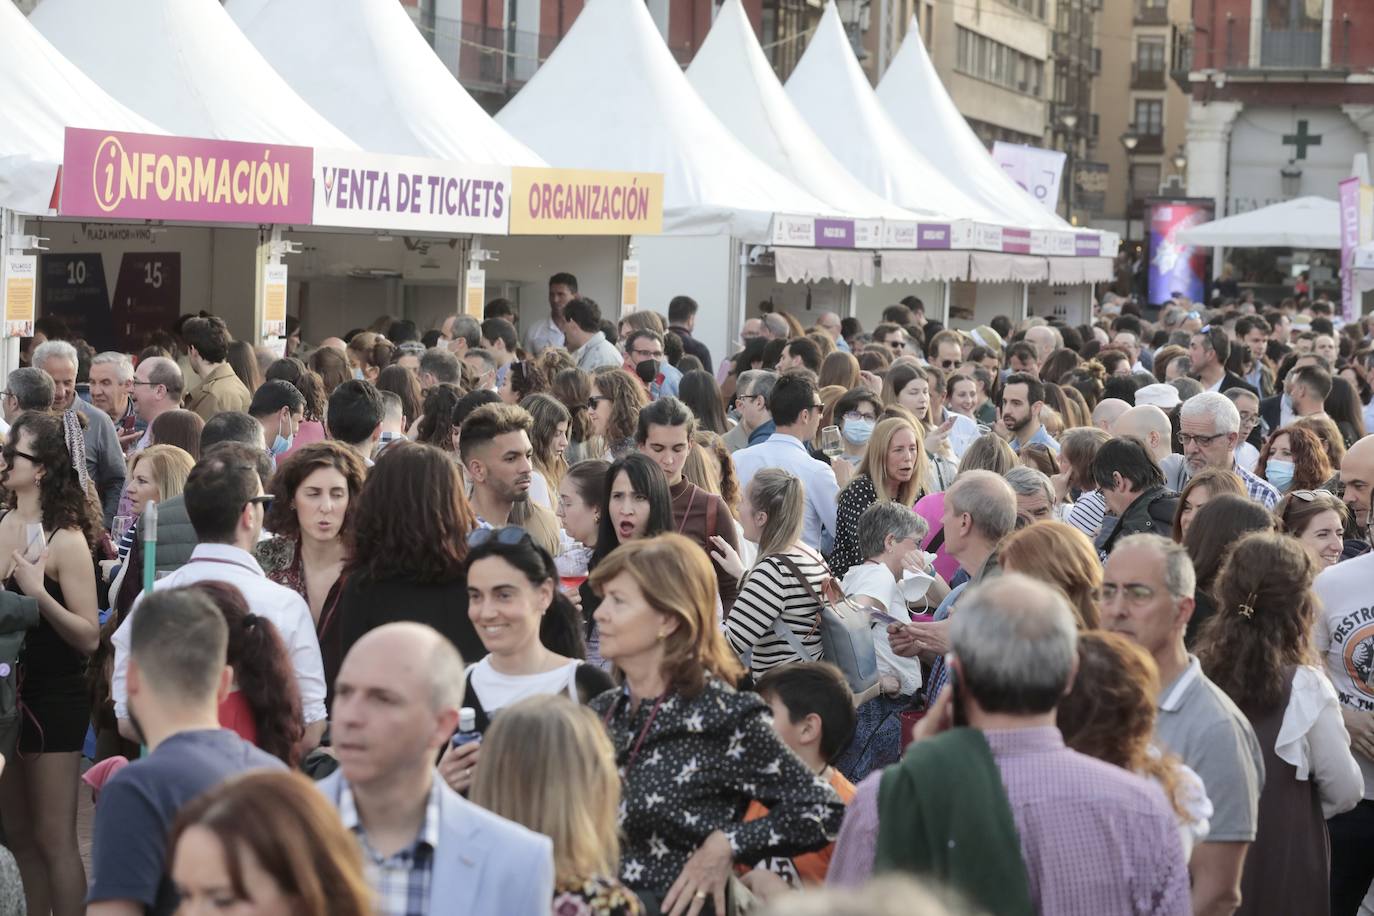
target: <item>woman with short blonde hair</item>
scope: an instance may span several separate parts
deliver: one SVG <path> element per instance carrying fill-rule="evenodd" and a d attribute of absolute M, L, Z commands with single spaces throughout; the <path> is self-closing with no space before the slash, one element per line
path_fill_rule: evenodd
<path fill-rule="evenodd" d="M 615 877 L 619 870 L 618 809 L 620 801 L 620 783 L 615 763 L 615 752 L 598 717 L 563 695 L 528 697 L 505 708 L 486 731 L 471 793 L 471 802 L 553 840 L 555 875 L 554 912 L 582 912 L 626 914 L 642 913 L 638 900 Z"/>

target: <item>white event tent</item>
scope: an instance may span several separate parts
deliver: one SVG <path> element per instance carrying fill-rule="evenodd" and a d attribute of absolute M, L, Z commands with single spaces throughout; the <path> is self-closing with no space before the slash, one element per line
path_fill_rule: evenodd
<path fill-rule="evenodd" d="M 930 161 L 910 146 L 879 104 L 852 51 L 833 0 L 827 6 L 806 50 L 786 83 L 786 93 L 811 128 L 852 175 L 878 195 L 925 218 L 1000 223 L 996 212 L 971 198 L 938 173 Z"/>
<path fill-rule="evenodd" d="M 1281 247 L 1303 249 L 1340 250 L 1340 210 L 1336 201 L 1314 196 L 1302 197 L 1194 226 L 1177 232 L 1176 239 L 1183 244 L 1204 247 L 1246 248 L 1251 247 Z"/>
<path fill-rule="evenodd" d="M 396 0 L 231 0 L 225 7 L 260 54 L 306 102 L 368 152 L 418 156 L 462 162 L 522 166 L 544 166 L 543 160 L 495 123 L 448 71 Z"/>
<path fill-rule="evenodd" d="M 689 292 L 702 304 L 695 333 L 717 354 L 723 354 L 741 321 L 744 251 L 749 244 L 768 245 L 774 214 L 821 217 L 853 217 L 817 199 L 762 162 L 723 125 L 694 90 L 668 50 L 643 3 L 636 0 L 589 0 L 565 37 L 523 90 L 496 116 L 499 123 L 556 167 L 662 172 L 664 176 L 664 237 L 636 237 L 633 248 L 641 264 L 640 301 L 663 309 L 671 295 Z"/>
<path fill-rule="evenodd" d="M 1013 224 L 1048 229 L 1071 229 L 1069 224 L 1026 192 L 996 164 L 975 132 L 971 129 L 943 85 L 923 45 L 919 29 L 913 20 L 902 45 L 875 89 L 877 99 L 903 136 L 943 175 L 957 182 L 964 192 Z"/>
<path fill-rule="evenodd" d="M 4 101 L 0 106 L 0 207 L 27 214 L 47 213 L 63 155 L 65 127 L 100 128 L 158 134 L 165 132 L 118 102 L 58 53 L 11 2 L 0 4 L 0 80 Z"/>
<path fill-rule="evenodd" d="M 217 0 L 141 0 L 117 4 L 106 0 L 44 0 L 31 15 L 31 22 L 61 53 L 119 101 L 178 136 L 353 149 L 357 145 L 298 96 L 243 36 Z"/>

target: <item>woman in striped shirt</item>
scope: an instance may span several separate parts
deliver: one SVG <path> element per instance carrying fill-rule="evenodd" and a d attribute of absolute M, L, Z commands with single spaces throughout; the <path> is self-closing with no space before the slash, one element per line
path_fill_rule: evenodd
<path fill-rule="evenodd" d="M 1093 462 L 1101 445 L 1112 437 L 1105 431 L 1096 427 L 1078 427 L 1066 431 L 1061 437 L 1058 461 L 1060 472 L 1053 479 L 1062 510 L 1061 518 L 1091 539 L 1095 538 L 1102 525 L 1106 511 L 1106 503 L 1098 489 L 1092 473 Z"/>
<path fill-rule="evenodd" d="M 830 574 L 821 555 L 800 541 L 804 514 L 803 486 L 797 477 L 783 470 L 770 467 L 755 474 L 745 492 L 739 516 L 746 538 L 759 544 L 758 560 L 745 576 L 739 556 L 720 538 L 712 538 L 716 549 L 713 556 L 727 572 L 743 578 L 740 590 L 726 623 L 726 637 L 736 652 L 749 660 L 750 672 L 756 676 L 783 663 L 820 660 L 822 648 L 818 619 L 820 611 L 816 598 Z M 779 632 L 779 625 L 788 631 L 791 639 Z"/>

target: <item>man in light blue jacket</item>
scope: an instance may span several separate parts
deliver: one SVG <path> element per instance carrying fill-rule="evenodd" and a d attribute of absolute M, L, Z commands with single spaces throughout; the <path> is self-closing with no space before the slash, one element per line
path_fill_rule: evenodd
<path fill-rule="evenodd" d="M 465 801 L 438 776 L 434 763 L 456 729 L 464 682 L 463 663 L 454 647 L 435 630 L 417 623 L 393 623 L 374 629 L 354 644 L 340 668 L 332 713 L 332 741 L 341 768 L 319 784 L 361 846 L 367 877 L 377 896 L 377 912 L 386 916 L 458 914 L 502 914 L 506 916 L 547 916 L 552 904 L 554 879 L 551 840 Z"/>

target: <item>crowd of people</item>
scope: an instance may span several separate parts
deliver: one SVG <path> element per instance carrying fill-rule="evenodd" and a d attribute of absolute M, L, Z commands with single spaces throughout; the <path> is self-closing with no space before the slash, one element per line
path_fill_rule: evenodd
<path fill-rule="evenodd" d="M 1329 301 L 1225 299 L 1212 311 L 1172 301 L 1147 320 L 1138 304 L 1106 293 L 1086 325 L 1001 317 L 965 332 L 942 327 L 914 297 L 887 308 L 873 329 L 829 312 L 798 317 L 766 304 L 730 353 L 713 354 L 693 333 L 699 305 L 687 297 L 610 321 L 565 272 L 549 279 L 547 316 L 522 320 L 504 299 L 425 331 L 394 317 L 310 344 L 290 320 L 284 353 L 233 339 L 220 317 L 188 315 L 138 353 L 98 352 L 46 318 L 3 390 L 0 633 L 0 914 L 538 914 L 604 916 L 795 913 L 1358 914 L 1374 880 L 1374 434 L 1374 319 L 1336 323 Z M 82 792 L 95 805 L 88 860 L 77 841 Z"/>

